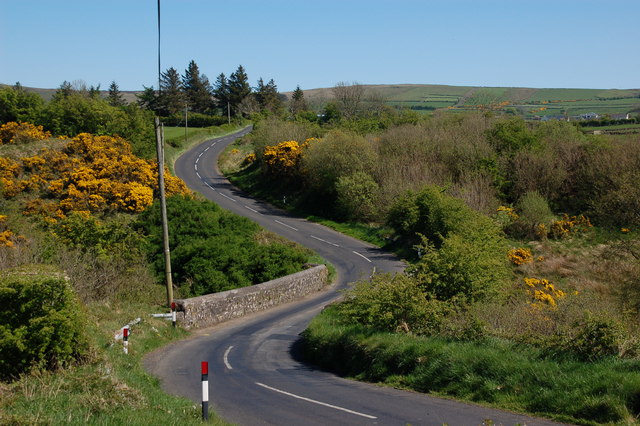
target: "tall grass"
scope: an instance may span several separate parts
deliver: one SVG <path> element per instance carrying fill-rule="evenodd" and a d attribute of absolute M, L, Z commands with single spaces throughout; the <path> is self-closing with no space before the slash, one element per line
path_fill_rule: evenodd
<path fill-rule="evenodd" d="M 308 360 L 343 375 L 367 381 L 457 398 L 511 410 L 549 417 L 558 420 L 581 424 L 620 423 L 636 424 L 640 413 L 640 362 L 610 358 L 590 363 L 580 362 L 567 355 L 547 356 L 544 351 L 527 345 L 520 345 L 497 339 L 488 339 L 480 343 L 454 341 L 401 334 L 379 332 L 356 325 L 343 323 L 330 307 L 313 320 L 304 334 L 304 354 Z"/>

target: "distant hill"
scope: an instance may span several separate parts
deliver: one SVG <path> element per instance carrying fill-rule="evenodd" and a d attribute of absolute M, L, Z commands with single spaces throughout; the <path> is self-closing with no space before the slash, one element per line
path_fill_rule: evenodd
<path fill-rule="evenodd" d="M 446 110 L 460 111 L 473 110 L 496 110 L 509 111 L 529 118 L 559 115 L 572 116 L 594 112 L 600 115 L 635 113 L 640 112 L 640 89 L 595 89 L 545 88 L 487 87 L 409 84 L 397 84 L 395 85 L 362 85 L 368 93 L 375 93 L 384 99 L 387 104 L 410 108 L 421 111 Z M 318 88 L 304 91 L 305 97 L 311 105 L 333 98 L 332 88 Z M 292 92 L 283 93 L 290 97 Z"/>
<path fill-rule="evenodd" d="M 31 92 L 39 94 L 45 101 L 49 101 L 51 99 L 58 89 L 35 88 L 23 86 L 23 87 L 27 92 Z M 121 93 L 126 102 L 130 103 L 137 100 L 136 94 L 143 92 L 141 91 L 121 91 Z M 100 90 L 101 97 L 107 97 L 108 93 L 108 90 Z M 13 85 L 0 84 L 0 87 L 14 86 Z"/>
<path fill-rule="evenodd" d="M 386 85 L 363 85 L 368 95 L 375 94 L 389 105 L 408 108 L 425 112 L 439 110 L 461 111 L 478 110 L 497 110 L 523 116 L 530 119 L 535 118 L 570 116 L 593 113 L 600 115 L 636 114 L 640 113 L 640 89 L 596 89 L 495 87 L 434 85 L 422 84 L 390 84 Z M 303 89 L 305 97 L 312 108 L 318 109 L 333 97 L 333 88 Z M 49 101 L 57 89 L 46 89 L 25 87 L 26 90 L 37 93 Z M 123 96 L 127 102 L 133 102 L 141 91 L 122 91 Z M 108 91 L 103 90 L 100 94 L 106 98 Z M 282 93 L 289 98 L 293 92 Z"/>

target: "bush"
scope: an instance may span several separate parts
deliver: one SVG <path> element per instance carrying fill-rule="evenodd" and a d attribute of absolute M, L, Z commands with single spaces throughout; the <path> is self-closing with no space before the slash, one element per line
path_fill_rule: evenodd
<path fill-rule="evenodd" d="M 338 312 L 349 321 L 381 330 L 391 332 L 402 332 L 431 335 L 439 331 L 448 308 L 441 302 L 428 300 L 417 281 L 410 277 L 403 275 L 395 275 L 384 274 L 375 276 L 369 281 L 361 281 L 355 284 L 353 288 L 347 291 L 343 302 L 337 305 Z"/>
<path fill-rule="evenodd" d="M 256 284 L 299 271 L 308 258 L 307 252 L 300 248 L 286 244 L 274 238 L 263 238 L 259 226 L 245 218 L 233 214 L 208 201 L 200 201 L 188 197 L 176 196 L 167 198 L 167 206 L 172 264 L 172 271 L 176 285 L 181 286 L 184 296 L 194 296 Z M 148 237 L 147 253 L 159 278 L 164 275 L 164 255 L 159 207 L 156 202 L 152 207 L 142 214 L 137 225 Z"/>
<path fill-rule="evenodd" d="M 5 271 L 0 277 L 0 306 L 4 306 L 0 313 L 0 377 L 5 380 L 14 379 L 34 368 L 53 369 L 67 365 L 82 358 L 87 353 L 88 345 L 84 332 L 85 326 L 79 303 L 64 277 L 59 274 L 45 273 L 33 274 L 34 265 L 26 269 Z"/>
<path fill-rule="evenodd" d="M 508 232 L 512 235 L 518 237 L 530 238 L 539 237 L 543 238 L 547 236 L 548 229 L 555 217 L 548 204 L 546 199 L 536 191 L 528 191 L 517 201 L 516 208 L 520 216 L 508 228 Z"/>
<path fill-rule="evenodd" d="M 373 178 L 367 172 L 358 172 L 347 176 L 341 176 L 336 183 L 337 201 L 342 213 L 347 219 L 354 220 L 367 221 L 375 218 L 377 211 L 377 199 L 379 187 Z"/>
<path fill-rule="evenodd" d="M 569 344 L 569 349 L 580 356 L 582 359 L 592 361 L 601 357 L 618 355 L 623 335 L 623 329 L 621 325 L 613 319 L 602 317 L 596 317 L 587 315 L 582 323 L 576 325 L 577 333 Z"/>
<path fill-rule="evenodd" d="M 396 231 L 410 243 L 417 242 L 416 247 L 420 258 L 417 264 L 408 269 L 408 273 L 416 276 L 426 291 L 439 300 L 446 300 L 459 297 L 471 301 L 482 299 L 505 285 L 509 276 L 506 253 L 506 241 L 499 227 L 489 218 L 471 209 L 460 200 L 444 194 L 444 190 L 436 186 L 428 186 L 417 192 L 408 192 L 391 207 L 388 222 Z"/>

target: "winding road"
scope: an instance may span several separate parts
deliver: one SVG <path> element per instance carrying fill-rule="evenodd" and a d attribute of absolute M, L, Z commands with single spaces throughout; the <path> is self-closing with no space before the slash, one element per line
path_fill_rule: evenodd
<path fill-rule="evenodd" d="M 397 258 L 375 247 L 316 224 L 292 216 L 272 206 L 252 199 L 234 187 L 219 172 L 216 159 L 226 146 L 252 129 L 248 128 L 235 134 L 204 142 L 181 156 L 175 164 L 176 173 L 189 187 L 225 208 L 255 221 L 265 228 L 312 249 L 336 267 L 338 280 L 328 291 L 267 311 L 194 332 L 190 338 L 171 344 L 145 358 L 146 369 L 161 379 L 164 391 L 201 402 L 200 361 L 209 361 L 209 398 L 211 407 L 225 420 L 242 425 L 354 425 L 367 424 L 390 425 L 481 425 L 488 418 L 496 424 L 550 425 L 555 423 L 543 420 L 416 393 L 347 380 L 306 365 L 295 359 L 298 337 L 313 316 L 337 296 L 337 291 L 353 281 L 369 276 L 373 272 L 398 272 L 405 266 Z"/>

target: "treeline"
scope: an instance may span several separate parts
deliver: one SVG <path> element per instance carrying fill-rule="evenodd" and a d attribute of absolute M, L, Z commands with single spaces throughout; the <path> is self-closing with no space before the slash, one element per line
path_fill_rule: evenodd
<path fill-rule="evenodd" d="M 261 112 L 279 114 L 284 108 L 283 98 L 278 92 L 277 86 L 272 78 L 266 84 L 263 79 L 259 79 L 255 88 L 251 88 L 246 71 L 241 64 L 228 78 L 224 73 L 220 73 L 212 85 L 206 75 L 201 73 L 197 64 L 192 60 L 182 76 L 173 66 L 161 73 L 159 90 L 144 86 L 144 91 L 138 95 L 138 101 L 143 108 L 150 110 L 163 117 L 179 117 L 180 112 L 184 113 L 185 109 L 194 113 L 210 116 L 225 117 L 250 116 Z"/>
<path fill-rule="evenodd" d="M 347 220 L 384 222 L 390 207 L 402 193 L 432 184 L 447 188 L 447 192 L 460 198 L 476 210 L 492 215 L 501 204 L 524 208 L 533 195 L 541 204 L 525 216 L 548 226 L 553 214 L 588 215 L 599 224 L 628 227 L 640 225 L 640 209 L 638 188 L 640 148 L 633 137 L 609 137 L 585 135 L 573 124 L 564 122 L 529 123 L 519 118 L 492 117 L 484 114 L 438 115 L 402 124 L 407 116 L 399 115 L 396 122 L 381 122 L 382 130 L 369 133 L 353 132 L 353 123 L 367 121 L 363 118 L 347 121 L 342 125 L 327 127 L 314 122 L 265 120 L 259 123 L 250 138 L 255 148 L 256 162 L 254 168 L 288 194 L 288 199 L 306 203 L 306 208 L 330 217 Z M 273 151 L 278 161 L 266 161 L 264 153 Z M 290 145 L 278 148 L 286 140 Z M 317 138 L 305 144 L 308 138 Z"/>
<path fill-rule="evenodd" d="M 49 102 L 45 102 L 38 94 L 26 91 L 18 82 L 13 86 L 0 88 L 0 124 L 11 122 L 26 122 L 42 126 L 56 136 L 74 135 L 85 132 L 97 135 L 121 136 L 131 143 L 136 154 L 150 158 L 154 152 L 154 146 L 150 141 L 154 139 L 153 116 L 159 115 L 165 125 L 173 126 L 185 124 L 185 110 L 188 111 L 188 124 L 192 127 L 206 127 L 223 125 L 231 119 L 261 115 L 286 115 L 284 104 L 286 97 L 280 94 L 273 79 L 265 82 L 261 77 L 254 88 L 250 86 L 246 70 L 240 65 L 228 78 L 222 72 L 212 85 L 206 75 L 201 73 L 197 64 L 192 60 L 182 75 L 173 66 L 161 74 L 159 90 L 145 86 L 135 102 L 127 103 L 116 81 L 111 82 L 106 96 L 102 96 L 100 85 L 88 86 L 83 82 L 63 82 Z"/>
<path fill-rule="evenodd" d="M 150 141 L 154 139 L 153 114 L 141 107 L 136 103 L 126 104 L 114 82 L 110 89 L 109 96 L 105 99 L 101 98 L 99 88 L 93 87 L 87 88 L 84 83 L 75 85 L 65 81 L 60 86 L 50 101 L 46 102 L 37 94 L 26 91 L 19 83 L 12 87 L 0 88 L 0 124 L 12 122 L 26 122 L 41 126 L 56 136 L 73 136 L 84 132 L 96 135 L 116 135 L 124 138 L 131 143 L 136 154 L 148 158 L 155 152 L 154 146 Z"/>

